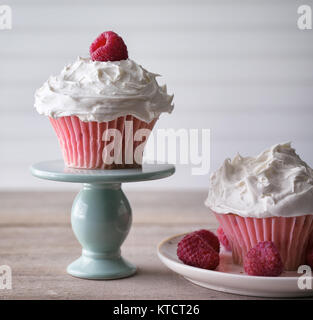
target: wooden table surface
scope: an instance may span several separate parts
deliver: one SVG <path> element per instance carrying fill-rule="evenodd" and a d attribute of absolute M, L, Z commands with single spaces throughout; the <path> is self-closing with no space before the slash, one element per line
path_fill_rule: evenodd
<path fill-rule="evenodd" d="M 99 281 L 74 278 L 66 273 L 66 266 L 81 254 L 81 248 L 71 229 L 70 220 L 70 208 L 76 193 L 68 192 L 0 192 L 0 265 L 9 265 L 12 270 L 12 290 L 0 290 L 0 299 L 181 299 L 250 299 L 249 297 L 227 294 L 203 288 L 192 284 L 168 269 L 161 263 L 157 256 L 156 247 L 161 240 L 175 234 L 191 231 L 200 228 L 216 228 L 215 218 L 209 215 L 203 204 L 206 196 L 206 192 L 143 192 L 127 192 L 133 211 L 133 224 L 129 235 L 122 247 L 123 255 L 138 266 L 138 271 L 136 275 L 126 279 Z"/>

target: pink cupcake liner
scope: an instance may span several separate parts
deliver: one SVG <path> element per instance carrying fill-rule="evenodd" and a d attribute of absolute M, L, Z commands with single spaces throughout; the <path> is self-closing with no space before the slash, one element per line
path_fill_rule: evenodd
<path fill-rule="evenodd" d="M 232 254 L 234 263 L 242 265 L 244 257 L 249 250 L 261 241 L 272 241 L 275 245 L 280 253 L 284 266 L 285 270 L 296 270 L 300 265 L 305 264 L 305 257 L 308 246 L 313 233 L 313 215 L 307 215 L 295 217 L 245 218 L 234 214 L 214 214 L 220 223 L 232 247 Z"/>
<path fill-rule="evenodd" d="M 68 116 L 55 119 L 50 117 L 50 121 L 57 135 L 62 151 L 65 164 L 69 167 L 75 168 L 94 169 L 106 169 L 125 168 L 140 167 L 142 162 L 142 156 L 144 147 L 147 141 L 148 137 L 135 141 L 138 134 L 140 139 L 140 129 L 147 129 L 151 132 L 157 120 L 156 118 L 149 123 L 144 122 L 133 116 L 127 115 L 108 122 L 86 122 L 82 121 L 76 116 Z M 109 129 L 117 129 L 120 134 L 119 138 L 117 131 Z M 113 162 L 109 161 L 114 156 Z"/>

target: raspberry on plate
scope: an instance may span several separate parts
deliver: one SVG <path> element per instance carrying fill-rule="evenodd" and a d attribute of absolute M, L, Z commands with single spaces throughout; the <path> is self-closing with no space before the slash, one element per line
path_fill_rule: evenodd
<path fill-rule="evenodd" d="M 183 262 L 188 265 L 197 267 L 205 269 L 214 270 L 218 266 L 219 262 L 219 255 L 217 251 L 213 249 L 211 245 L 205 239 L 202 235 L 201 237 L 202 231 L 199 236 L 196 231 L 185 236 L 178 244 L 177 251 L 177 255 L 179 259 Z"/>
<path fill-rule="evenodd" d="M 217 230 L 216 232 L 217 234 L 218 239 L 223 246 L 227 251 L 231 251 L 231 247 L 227 237 L 224 232 L 223 228 L 220 226 Z"/>
<path fill-rule="evenodd" d="M 123 40 L 120 36 L 115 33 L 111 31 L 106 31 L 99 35 L 91 45 L 90 48 L 90 55 L 93 61 L 117 61 L 124 60 L 128 59 L 128 53 L 127 48 Z"/>
<path fill-rule="evenodd" d="M 205 229 L 201 229 L 201 230 L 194 231 L 193 233 L 198 235 L 199 236 L 211 246 L 215 251 L 219 253 L 220 251 L 220 243 L 218 238 L 214 233 L 210 231 Z"/>
<path fill-rule="evenodd" d="M 283 263 L 280 255 L 276 247 L 272 241 L 264 241 L 258 243 L 255 247 L 251 248 L 247 253 L 244 259 L 244 268 L 245 272 L 249 275 L 258 276 L 279 276 L 283 271 Z"/>

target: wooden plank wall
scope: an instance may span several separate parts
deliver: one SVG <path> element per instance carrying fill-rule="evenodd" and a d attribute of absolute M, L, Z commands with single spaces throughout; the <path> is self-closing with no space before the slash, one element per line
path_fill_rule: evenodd
<path fill-rule="evenodd" d="M 313 117 L 313 30 L 301 31 L 297 28 L 297 8 L 303 1 L 291 0 L 170 0 L 147 1 L 143 0 L 121 1 L 73 1 L 7 0 L 13 11 L 13 30 L 0 32 L 0 167 L 1 174 L 0 189 L 39 189 L 72 188 L 68 185 L 41 181 L 29 176 L 28 167 L 32 162 L 60 157 L 60 151 L 54 134 L 46 118 L 40 116 L 33 110 L 34 92 L 51 74 L 58 74 L 65 64 L 79 56 L 87 56 L 89 43 L 103 30 L 114 30 L 122 35 L 128 46 L 130 57 L 151 71 L 162 74 L 161 83 L 167 82 L 169 92 L 175 92 L 175 110 L 172 115 L 165 115 L 160 118 L 157 128 L 211 128 L 211 166 L 214 170 L 226 157 L 233 156 L 238 150 L 244 154 L 256 154 L 272 144 L 291 140 L 304 159 L 313 166 L 312 129 Z M 177 174 L 171 179 L 145 184 L 147 188 L 207 188 L 208 176 L 191 176 L 189 166 L 178 166 Z M 313 6 L 313 0 L 305 0 L 306 4 Z M 129 188 L 142 188 L 140 183 Z"/>

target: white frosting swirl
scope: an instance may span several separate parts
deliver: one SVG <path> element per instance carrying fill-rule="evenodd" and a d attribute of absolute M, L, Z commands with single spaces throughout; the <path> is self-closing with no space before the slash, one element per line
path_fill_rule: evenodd
<path fill-rule="evenodd" d="M 262 218 L 274 216 L 279 216 L 283 217 L 313 214 L 313 170 L 303 161 L 299 157 L 289 143 L 276 145 L 265 151 L 256 157 L 243 157 L 238 154 L 233 160 L 227 158 L 221 168 L 211 175 L 208 197 L 205 204 L 213 211 L 221 214 L 234 213 L 244 217 L 249 217 Z"/>
<path fill-rule="evenodd" d="M 94 121 L 101 122 L 113 120 L 120 116 L 124 116 L 130 114 L 148 123 L 163 112 L 171 113 L 173 109 L 172 101 L 174 97 L 167 94 L 166 86 L 159 86 L 156 80 L 157 74 L 150 73 L 141 66 L 129 59 L 125 60 L 109 62 L 93 61 L 91 59 L 78 57 L 76 61 L 63 69 L 60 75 L 56 76 L 51 76 L 35 94 L 35 107 L 39 113 L 55 118 L 66 116 L 76 115 L 83 121 Z"/>

